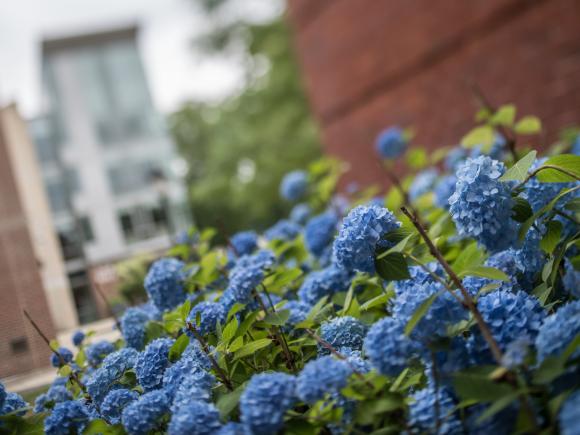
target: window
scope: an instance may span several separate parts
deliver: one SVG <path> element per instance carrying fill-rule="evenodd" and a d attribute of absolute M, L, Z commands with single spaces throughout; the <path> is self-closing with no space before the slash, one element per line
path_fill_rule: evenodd
<path fill-rule="evenodd" d="M 20 337 L 10 341 L 11 350 L 13 354 L 19 354 L 28 352 L 29 348 L 28 341 L 26 337 Z"/>
<path fill-rule="evenodd" d="M 87 242 L 94 241 L 94 235 L 91 223 L 89 218 L 85 216 L 79 218 L 79 223 L 80 229 L 82 233 L 84 242 Z"/>
<path fill-rule="evenodd" d="M 47 194 L 51 208 L 54 212 L 64 211 L 68 209 L 68 205 L 67 194 L 64 186 L 61 180 L 51 180 L 46 183 Z"/>
<path fill-rule="evenodd" d="M 153 206 L 139 206 L 131 209 L 121 211 L 118 215 L 125 239 L 129 243 L 140 240 L 144 240 L 166 232 L 168 227 L 168 212 L 160 207 Z"/>
<path fill-rule="evenodd" d="M 156 163 L 149 161 L 142 161 L 138 162 L 131 162 L 121 165 L 108 168 L 108 176 L 111 189 L 114 194 L 123 194 L 140 190 L 147 188 L 150 186 L 153 180 L 151 175 L 155 170 L 160 171 L 157 167 Z"/>

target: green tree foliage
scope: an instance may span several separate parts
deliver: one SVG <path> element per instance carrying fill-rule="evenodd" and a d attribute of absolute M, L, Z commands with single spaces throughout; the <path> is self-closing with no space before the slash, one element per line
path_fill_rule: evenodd
<path fill-rule="evenodd" d="M 220 228 L 222 234 L 230 235 L 237 230 L 251 228 L 264 228 L 288 213 L 289 206 L 278 197 L 278 185 L 283 175 L 290 170 L 305 166 L 319 155 L 320 151 L 316 128 L 309 112 L 296 61 L 292 51 L 289 29 L 281 17 L 265 24 L 253 24 L 238 22 L 216 27 L 197 43 L 210 53 L 230 53 L 233 47 L 244 43 L 247 74 L 246 85 L 240 93 L 217 105 L 197 102 L 188 103 L 170 117 L 171 130 L 181 152 L 189 162 L 190 170 L 188 177 L 191 205 L 196 222 L 200 227 L 213 226 Z M 215 1 L 203 6 L 209 16 L 216 7 Z"/>

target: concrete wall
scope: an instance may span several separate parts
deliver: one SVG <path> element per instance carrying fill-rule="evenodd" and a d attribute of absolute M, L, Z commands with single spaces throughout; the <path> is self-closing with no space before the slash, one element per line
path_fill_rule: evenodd
<path fill-rule="evenodd" d="M 353 171 L 347 178 L 364 183 L 376 182 L 384 179 L 372 148 L 375 136 L 383 127 L 394 124 L 416 127 L 416 143 L 432 148 L 453 144 L 472 127 L 476 105 L 468 82 L 476 82 L 494 104 L 514 102 L 522 114 L 534 114 L 542 117 L 546 135 L 530 140 L 535 147 L 555 138 L 561 128 L 580 121 L 580 5 L 577 0 L 443 0 L 435 2 L 426 0 L 289 0 L 289 19 L 294 28 L 295 44 L 313 110 L 320 123 L 324 142 L 329 152 L 351 162 Z"/>

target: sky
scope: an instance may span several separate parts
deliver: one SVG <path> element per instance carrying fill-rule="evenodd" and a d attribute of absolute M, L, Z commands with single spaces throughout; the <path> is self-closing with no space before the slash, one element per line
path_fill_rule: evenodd
<path fill-rule="evenodd" d="M 192 99 L 208 101 L 217 101 L 236 91 L 242 83 L 242 69 L 235 59 L 209 57 L 194 49 L 192 41 L 195 35 L 202 33 L 206 26 L 203 16 L 193 5 L 193 0 L 0 0 L 0 105 L 15 101 L 25 117 L 33 117 L 42 111 L 40 57 L 40 41 L 45 37 L 65 36 L 137 23 L 142 27 L 138 42 L 155 103 L 158 109 L 164 113 L 174 111 L 182 102 Z M 257 20 L 266 19 L 277 11 L 268 0 L 240 0 L 232 14 L 247 14 Z"/>

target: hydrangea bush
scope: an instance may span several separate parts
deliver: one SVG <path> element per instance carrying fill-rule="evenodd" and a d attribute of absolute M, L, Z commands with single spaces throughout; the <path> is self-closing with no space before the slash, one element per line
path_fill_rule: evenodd
<path fill-rule="evenodd" d="M 316 161 L 309 169 L 292 172 L 281 182 L 280 195 L 296 204 L 290 216 L 260 234 L 250 230 L 233 235 L 224 247 L 213 243 L 214 229 L 194 230 L 151 266 L 143 285 L 150 301 L 127 310 L 119 321 L 122 338 L 113 343 L 93 340 L 90 333 L 74 334 L 75 352 L 51 341 L 51 363 L 59 372 L 51 387 L 31 404 L 0 386 L 0 430 L 10 433 L 83 434 L 347 434 L 580 433 L 580 225 L 580 167 L 577 144 L 558 143 L 543 154 L 520 147 L 520 136 L 537 134 L 540 124 L 533 116 L 514 121 L 515 109 L 508 105 L 493 111 L 484 108 L 477 116 L 482 123 L 463 138 L 461 146 L 429 154 L 411 143 L 410 135 L 398 126 L 384 130 L 375 143 L 378 158 L 390 169 L 404 158 L 416 174 L 401 180 L 389 172 L 392 184 L 383 197 L 375 197 L 377 190 L 350 189 L 348 197 L 335 191 L 343 166 L 331 160 Z"/>

